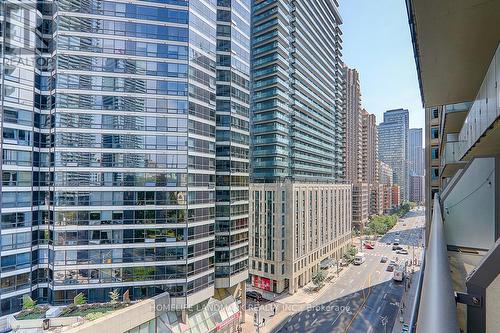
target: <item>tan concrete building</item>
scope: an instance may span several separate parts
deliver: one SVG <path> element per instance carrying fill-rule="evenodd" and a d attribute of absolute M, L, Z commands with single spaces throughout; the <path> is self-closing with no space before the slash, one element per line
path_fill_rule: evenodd
<path fill-rule="evenodd" d="M 383 188 L 383 211 L 384 213 L 388 213 L 391 211 L 392 207 L 392 185 L 386 184 L 382 184 Z"/>
<path fill-rule="evenodd" d="M 410 198 L 409 196 L 410 201 L 423 204 L 424 202 L 424 176 L 418 175 L 410 175 Z"/>
<path fill-rule="evenodd" d="M 370 216 L 377 215 L 382 215 L 384 211 L 384 184 L 376 183 L 374 184 L 370 184 L 369 189 L 370 198 L 369 213 Z"/>
<path fill-rule="evenodd" d="M 352 191 L 352 214 L 353 227 L 358 230 L 363 230 L 365 226 L 369 221 L 370 203 L 370 185 L 367 183 L 354 183 Z"/>
<path fill-rule="evenodd" d="M 325 259 L 340 259 L 351 240 L 352 217 L 351 204 L 352 189 L 350 184 L 314 183 L 294 183 L 289 181 L 278 183 L 255 183 L 250 186 L 251 203 L 250 210 L 250 279 L 253 286 L 269 292 L 281 293 L 286 290 L 292 294 L 311 280 L 313 273 L 319 270 L 321 261 Z"/>
<path fill-rule="evenodd" d="M 379 181 L 378 158 L 378 138 L 376 120 L 376 116 L 373 114 L 369 114 L 364 108 L 361 113 L 362 119 L 362 124 L 361 147 L 362 152 L 361 167 L 360 174 L 361 172 L 361 181 L 370 184 L 374 184 Z"/>
<path fill-rule="evenodd" d="M 345 162 L 345 179 L 353 183 L 362 181 L 360 169 L 362 169 L 362 149 L 361 145 L 362 139 L 361 95 L 358 70 L 349 68 L 345 64 L 343 68 L 344 84 L 344 91 L 343 95 L 344 101 L 345 123 L 345 153 L 346 157 Z"/>

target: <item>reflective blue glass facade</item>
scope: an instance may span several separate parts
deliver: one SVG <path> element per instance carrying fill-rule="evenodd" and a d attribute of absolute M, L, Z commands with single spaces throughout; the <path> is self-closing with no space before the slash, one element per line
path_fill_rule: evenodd
<path fill-rule="evenodd" d="M 405 109 L 396 109 L 384 112 L 384 122 L 378 125 L 379 137 L 379 156 L 380 160 L 389 165 L 393 171 L 393 180 L 395 184 L 400 186 L 400 193 L 402 202 L 409 199 L 409 148 L 408 144 L 409 128 L 409 111 Z"/>
<path fill-rule="evenodd" d="M 334 1 L 317 1 L 311 2 L 293 1 L 265 0 L 254 2 L 252 21 L 252 179 L 256 182 L 270 182 L 287 178 L 306 181 L 334 181 L 343 177 L 344 162 L 343 117 L 341 96 L 342 92 L 341 57 L 341 32 L 339 27 L 342 22 L 337 10 L 338 4 Z"/>
<path fill-rule="evenodd" d="M 250 0 L 217 0 L 217 65 L 216 88 L 217 92 L 216 115 L 216 198 L 215 281 L 215 288 L 228 288 L 240 284 L 243 289 L 245 281 L 248 277 L 248 212 L 249 198 L 248 194 L 249 170 L 249 123 L 250 101 L 249 93 L 250 77 Z"/>
<path fill-rule="evenodd" d="M 1 47 L 4 64 L 2 71 L 2 176 L 0 302 L 2 315 L 19 309 L 21 295 L 29 293 L 40 303 L 69 303 L 77 293 L 83 292 L 89 302 L 107 301 L 110 290 L 129 291 L 132 298 L 145 298 L 165 291 L 189 306 L 214 295 L 215 262 L 224 262 L 227 254 L 240 260 L 229 265 L 229 275 L 247 270 L 246 246 L 226 249 L 223 243 L 238 244 L 247 241 L 245 214 L 248 209 L 248 141 L 249 3 L 235 0 L 228 7 L 214 0 L 152 0 L 121 2 L 99 0 L 19 1 L 2 1 L 0 16 L 2 26 Z M 241 23 L 226 36 L 219 36 L 218 15 L 224 6 L 230 9 L 232 20 Z M 216 238 L 215 233 L 226 227 L 243 230 Z M 24 57 L 33 61 L 8 66 L 11 53 L 16 60 Z M 216 157 L 216 151 L 231 151 L 230 159 Z M 218 60 L 219 55 L 230 55 L 228 65 Z M 231 81 L 218 79 L 227 71 Z"/>

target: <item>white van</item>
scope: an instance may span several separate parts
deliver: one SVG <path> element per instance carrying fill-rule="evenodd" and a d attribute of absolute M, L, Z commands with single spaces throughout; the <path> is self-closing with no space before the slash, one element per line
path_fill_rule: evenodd
<path fill-rule="evenodd" d="M 360 252 L 356 254 L 354 258 L 354 264 L 357 265 L 361 265 L 364 261 L 365 263 L 365 254 L 361 252 Z"/>

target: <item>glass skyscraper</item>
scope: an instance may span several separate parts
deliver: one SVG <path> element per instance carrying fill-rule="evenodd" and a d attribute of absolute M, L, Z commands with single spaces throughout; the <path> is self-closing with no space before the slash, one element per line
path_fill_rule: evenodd
<path fill-rule="evenodd" d="M 252 52 L 251 161 L 252 168 L 250 190 L 250 276 L 253 287 L 277 293 L 287 291 L 292 294 L 310 281 L 314 271 L 322 260 L 341 257 L 350 239 L 352 224 L 351 199 L 351 184 L 337 184 L 344 176 L 345 117 L 342 103 L 341 18 L 339 14 L 337 1 L 325 0 L 312 1 L 256 0 L 252 6 L 252 31 L 251 48 Z"/>
<path fill-rule="evenodd" d="M 288 178 L 306 181 L 332 181 L 343 177 L 344 160 L 343 123 L 342 103 L 341 32 L 339 27 L 342 22 L 337 10 L 337 2 L 324 0 L 305 4 L 300 1 L 278 1 L 256 1 L 253 7 L 252 54 L 252 83 L 253 95 L 252 118 L 252 180 L 256 182 L 272 182 Z"/>
<path fill-rule="evenodd" d="M 249 152 L 249 124 L 250 102 L 249 92 L 250 80 L 250 0 L 217 0 L 217 68 L 216 135 L 216 219 L 215 266 L 216 288 L 239 287 L 242 294 L 245 290 L 245 281 L 248 277 L 248 258 Z"/>
<path fill-rule="evenodd" d="M 245 279 L 247 265 L 248 147 L 249 5 L 247 1 L 155 0 L 119 2 L 99 0 L 18 1 L 6 0 L 0 6 L 2 67 L 1 83 L 2 123 L 1 248 L 0 291 L 1 315 L 20 309 L 20 295 L 29 294 L 40 303 L 64 304 L 71 301 L 81 291 L 90 302 L 106 301 L 111 290 L 128 291 L 133 299 L 148 297 L 167 291 L 176 304 L 190 306 L 214 296 L 217 278 L 226 278 L 218 287 L 230 287 Z"/>
<path fill-rule="evenodd" d="M 379 159 L 390 166 L 393 171 L 393 178 L 394 184 L 400 186 L 401 200 L 404 201 L 409 199 L 409 173 L 408 156 L 409 158 L 408 147 L 409 119 L 409 112 L 405 109 L 396 109 L 384 112 L 384 121 L 378 125 L 379 139 Z"/>

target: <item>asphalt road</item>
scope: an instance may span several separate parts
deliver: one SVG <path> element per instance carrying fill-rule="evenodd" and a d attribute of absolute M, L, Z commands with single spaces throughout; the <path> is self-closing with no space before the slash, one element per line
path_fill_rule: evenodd
<path fill-rule="evenodd" d="M 420 253 L 419 245 L 423 231 L 424 215 L 423 210 L 411 212 L 388 233 L 379 240 L 373 250 L 363 250 L 366 255 L 366 262 L 359 266 L 354 266 L 347 272 L 334 284 L 327 286 L 328 290 L 321 295 L 309 308 L 290 317 L 284 325 L 273 332 L 301 332 L 308 333 L 345 332 L 382 333 L 391 332 L 398 315 L 400 302 L 404 292 L 404 283 L 392 281 L 393 273 L 386 271 L 388 263 L 380 263 L 381 256 L 387 256 L 389 260 L 397 257 L 399 262 L 403 262 L 412 258 L 414 245 L 416 255 Z M 398 255 L 392 250 L 392 246 L 385 243 L 393 242 L 395 238 L 399 238 L 400 244 L 406 246 L 409 251 L 409 255 Z"/>

